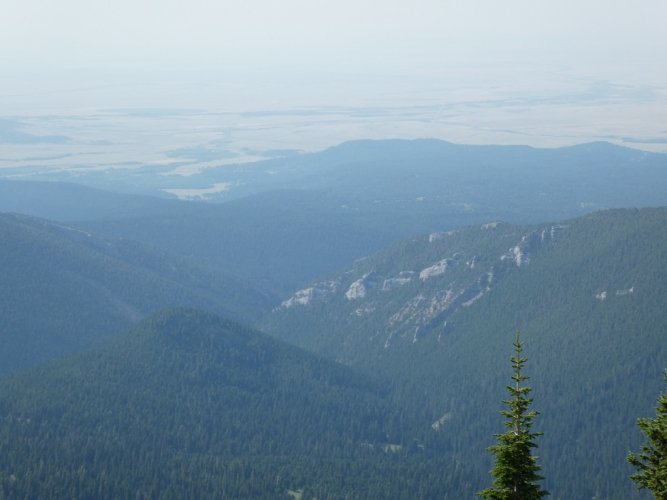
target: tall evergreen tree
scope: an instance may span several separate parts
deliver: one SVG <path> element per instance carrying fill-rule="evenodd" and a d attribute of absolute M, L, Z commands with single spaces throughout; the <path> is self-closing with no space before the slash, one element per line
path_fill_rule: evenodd
<path fill-rule="evenodd" d="M 521 356 L 523 348 L 518 332 L 514 343 L 515 353 L 511 360 L 514 372 L 512 377 L 513 384 L 506 387 L 511 397 L 503 402 L 507 405 L 507 409 L 500 412 L 507 419 L 504 424 L 508 430 L 503 434 L 495 434 L 499 442 L 487 449 L 494 454 L 496 461 L 491 473 L 495 478 L 492 486 L 478 493 L 482 498 L 494 500 L 530 500 L 539 499 L 550 494 L 537 484 L 543 477 L 537 473 L 542 469 L 537 462 L 537 457 L 531 454 L 532 448 L 536 448 L 535 438 L 542 433 L 531 432 L 532 421 L 539 413 L 528 409 L 533 400 L 529 396 L 531 388 L 521 384 L 529 378 L 522 373 L 522 369 L 527 360 Z"/>
<path fill-rule="evenodd" d="M 642 446 L 639 454 L 631 453 L 628 457 L 628 461 L 639 471 L 630 476 L 640 489 L 649 489 L 658 500 L 667 499 L 667 393 L 659 395 L 655 418 L 639 418 L 637 424 L 649 441 Z M 664 375 L 667 381 L 667 370 Z"/>

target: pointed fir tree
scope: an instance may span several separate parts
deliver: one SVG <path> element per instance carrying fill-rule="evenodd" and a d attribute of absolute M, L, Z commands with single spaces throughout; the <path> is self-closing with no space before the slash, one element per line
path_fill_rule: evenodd
<path fill-rule="evenodd" d="M 667 499 L 667 393 L 659 395 L 655 418 L 639 418 L 637 424 L 648 440 L 646 444 L 642 445 L 639 454 L 631 453 L 628 457 L 628 462 L 637 468 L 637 472 L 629 477 L 637 484 L 639 489 L 647 489 L 652 492 L 655 498 L 662 500 Z M 667 370 L 664 377 L 667 381 Z"/>
<path fill-rule="evenodd" d="M 535 440 L 541 433 L 531 432 L 532 421 L 539 413 L 528 409 L 533 400 L 529 396 L 531 388 L 521 384 L 529 378 L 523 374 L 522 369 L 528 358 L 521 357 L 523 347 L 518 332 L 514 343 L 515 353 L 511 360 L 514 372 L 511 378 L 514 383 L 506 388 L 512 397 L 504 402 L 508 408 L 499 412 L 508 419 L 504 423 L 508 430 L 503 434 L 495 434 L 498 443 L 488 448 L 488 451 L 495 455 L 495 464 L 490 474 L 495 478 L 493 485 L 477 494 L 483 498 L 493 500 L 534 500 L 549 495 L 549 492 L 541 488 L 538 482 L 544 478 L 537 473 L 542 469 L 537 462 L 537 457 L 531 454 L 533 448 L 537 447 Z"/>

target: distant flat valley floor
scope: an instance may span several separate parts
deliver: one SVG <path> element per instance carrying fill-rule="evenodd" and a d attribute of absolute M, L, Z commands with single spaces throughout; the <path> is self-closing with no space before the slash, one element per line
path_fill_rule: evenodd
<path fill-rule="evenodd" d="M 523 81 L 500 67 L 460 71 L 454 66 L 437 78 L 327 75 L 294 76 L 222 74 L 210 75 L 113 75 L 79 81 L 75 73 L 48 81 L 5 77 L 0 83 L 0 178 L 85 181 L 86 176 L 95 171 L 96 183 L 101 184 L 100 172 L 111 181 L 122 175 L 128 184 L 145 184 L 183 198 L 193 196 L 187 182 L 177 182 L 212 167 L 239 164 L 321 150 L 351 139 L 434 138 L 465 144 L 524 144 L 537 147 L 555 147 L 594 141 L 605 141 L 653 152 L 667 152 L 667 86 L 655 80 L 620 75 L 603 81 L 567 73 L 558 68 L 541 68 L 532 81 Z M 200 187 L 209 194 L 230 189 L 226 183 Z"/>

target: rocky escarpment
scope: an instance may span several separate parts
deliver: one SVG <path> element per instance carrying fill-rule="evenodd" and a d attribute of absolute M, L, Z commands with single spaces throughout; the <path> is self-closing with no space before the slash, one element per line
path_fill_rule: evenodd
<path fill-rule="evenodd" d="M 308 315 L 308 309 L 325 307 L 334 316 L 353 323 L 360 322 L 384 326 L 369 338 L 369 342 L 381 342 L 386 350 L 400 340 L 413 343 L 434 332 L 440 337 L 452 326 L 447 322 L 452 315 L 463 308 L 469 308 L 493 291 L 495 285 L 512 272 L 519 272 L 530 263 L 533 256 L 558 239 L 559 233 L 568 227 L 563 225 L 547 225 L 526 230 L 498 222 L 491 222 L 480 226 L 444 233 L 436 233 L 404 243 L 383 253 L 358 262 L 354 268 L 330 280 L 319 282 L 296 292 L 282 304 L 274 313 L 285 315 Z"/>

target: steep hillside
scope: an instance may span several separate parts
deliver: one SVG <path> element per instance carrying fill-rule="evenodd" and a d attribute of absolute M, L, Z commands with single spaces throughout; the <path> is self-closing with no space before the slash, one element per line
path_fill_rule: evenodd
<path fill-rule="evenodd" d="M 336 357 L 346 363 L 367 362 L 369 357 L 381 357 L 396 344 L 411 345 L 434 332 L 440 340 L 450 328 L 447 320 L 460 310 L 471 307 L 508 274 L 530 262 L 531 255 L 555 238 L 564 225 L 553 225 L 528 229 L 493 221 L 474 228 L 437 233 L 404 242 L 368 258 L 359 260 L 352 269 L 333 278 L 315 283 L 286 299 L 274 312 L 269 324 L 297 322 L 293 328 L 284 328 L 289 340 Z M 313 320 L 313 331 L 299 322 Z M 372 331 L 367 331 L 370 326 L 377 327 Z M 321 327 L 323 319 L 327 326 Z"/>
<path fill-rule="evenodd" d="M 290 498 L 288 491 L 301 492 L 304 498 L 443 498 L 450 483 L 466 489 L 465 467 L 423 445 L 414 446 L 414 420 L 389 404 L 386 390 L 379 382 L 368 380 L 347 369 L 210 314 L 180 309 L 160 312 L 109 343 L 64 361 L 0 381 L 0 492 L 10 498 Z"/>
<path fill-rule="evenodd" d="M 558 498 L 633 498 L 635 488 L 627 479 L 626 452 L 637 445 L 640 436 L 634 425 L 635 418 L 650 413 L 661 386 L 661 373 L 667 364 L 667 275 L 667 209 L 611 210 L 560 223 L 520 227 L 495 222 L 450 233 L 440 233 L 408 241 L 357 263 L 348 271 L 295 293 L 276 309 L 265 327 L 282 338 L 362 369 L 388 374 L 403 388 L 402 404 L 429 407 L 439 433 L 465 462 L 478 464 L 478 486 L 483 486 L 491 459 L 479 460 L 479 451 L 492 443 L 492 433 L 502 431 L 498 411 L 508 379 L 512 337 L 517 328 L 524 333 L 536 408 L 543 413 L 535 425 L 546 434 L 539 441 L 547 488 Z"/>
<path fill-rule="evenodd" d="M 195 214 L 172 214 L 80 223 L 77 227 L 146 242 L 177 252 L 182 255 L 196 260 L 212 268 L 236 274 L 275 292 L 283 294 L 314 278 L 334 271 L 362 256 L 367 255 L 392 242 L 400 235 L 411 234 L 407 227 L 391 228 L 379 218 L 371 220 L 364 214 L 357 214 L 340 206 L 340 202 L 317 192 L 301 191 L 282 191 L 266 193 L 222 204 L 203 207 Z"/>
<path fill-rule="evenodd" d="M 252 289 L 233 277 L 203 271 L 181 259 L 131 241 L 114 239 L 103 239 L 65 225 L 20 215 L 0 214 L 0 314 L 2 321 L 0 328 L 0 374 L 89 346 L 107 336 L 119 332 L 148 313 L 168 306 L 189 305 L 227 313 L 242 318 L 254 316 L 271 302 L 270 296 Z"/>

